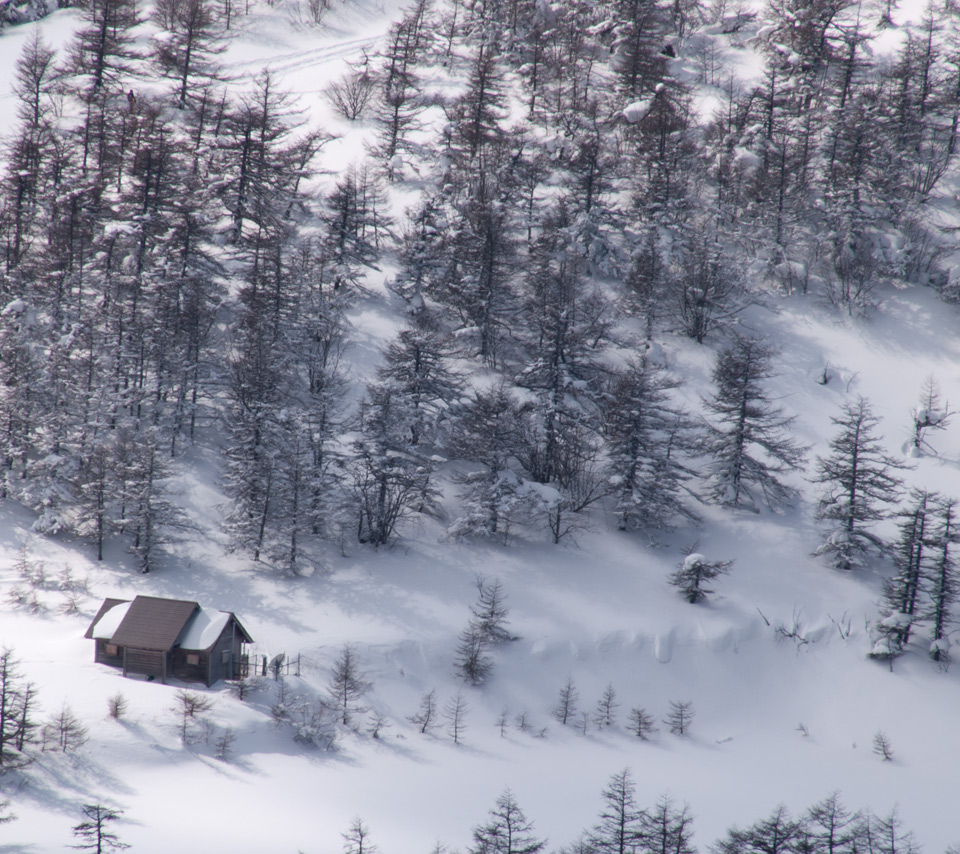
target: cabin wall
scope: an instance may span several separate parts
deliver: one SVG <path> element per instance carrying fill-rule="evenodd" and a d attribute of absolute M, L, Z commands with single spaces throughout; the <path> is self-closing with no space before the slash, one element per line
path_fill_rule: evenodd
<path fill-rule="evenodd" d="M 240 635 L 236 630 L 233 622 L 229 621 L 216 642 L 210 651 L 210 685 L 221 679 L 236 679 L 241 653 L 241 642 Z"/>
<path fill-rule="evenodd" d="M 95 644 L 95 662 L 119 668 L 123 667 L 123 647 L 116 647 L 117 651 L 115 655 L 107 652 L 108 641 L 104 639 L 96 639 Z"/>
<path fill-rule="evenodd" d="M 170 675 L 169 667 L 165 667 L 166 652 L 161 651 L 133 649 L 128 647 L 125 651 L 124 664 L 124 671 L 125 675 L 130 673 L 151 676 L 162 679 Z"/>
<path fill-rule="evenodd" d="M 172 666 L 171 675 L 175 678 L 189 682 L 201 682 L 208 685 L 208 654 L 201 651 L 191 651 L 175 648 L 172 652 Z M 188 655 L 195 655 L 199 660 L 197 664 L 188 664 Z"/>

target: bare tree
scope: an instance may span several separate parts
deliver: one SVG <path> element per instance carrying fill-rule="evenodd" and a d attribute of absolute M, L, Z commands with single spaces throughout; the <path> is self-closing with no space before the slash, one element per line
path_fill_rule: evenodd
<path fill-rule="evenodd" d="M 557 719 L 562 725 L 566 725 L 576 713 L 578 705 L 579 693 L 574 683 L 572 676 L 569 676 L 567 681 L 561 690 L 559 695 L 557 704 L 554 710 L 554 714 Z"/>
<path fill-rule="evenodd" d="M 422 696 L 419 710 L 414 715 L 410 716 L 409 720 L 418 726 L 420 734 L 426 734 L 436 725 L 437 707 L 436 690 L 432 689 Z"/>
<path fill-rule="evenodd" d="M 456 745 L 460 745 L 466 726 L 466 717 L 469 709 L 462 690 L 458 690 L 456 694 L 449 700 L 444 709 L 444 713 L 447 720 L 448 733 Z"/>
<path fill-rule="evenodd" d="M 98 803 L 84 805 L 81 810 L 85 820 L 72 828 L 73 834 L 79 841 L 70 847 L 79 850 L 96 852 L 94 854 L 107 854 L 112 851 L 118 851 L 131 847 L 119 840 L 119 836 L 108 828 L 111 823 L 119 820 L 122 815 L 122 811 L 110 809 Z"/>
<path fill-rule="evenodd" d="M 50 717 L 43 726 L 41 732 L 43 750 L 58 750 L 65 753 L 70 752 L 82 746 L 87 740 L 88 730 L 65 702 L 59 711 Z"/>
<path fill-rule="evenodd" d="M 352 822 L 348 831 L 343 834 L 344 844 L 343 850 L 344 854 L 375 854 L 379 851 L 378 847 L 371 843 L 369 829 L 358 815 Z"/>
<path fill-rule="evenodd" d="M 654 719 L 644 708 L 635 707 L 630 710 L 628 717 L 628 728 L 631 733 L 642 740 L 647 740 L 652 733 L 656 731 Z"/>
<path fill-rule="evenodd" d="M 616 695 L 616 692 L 612 684 L 608 684 L 597 704 L 594 714 L 594 721 L 598 729 L 601 729 L 612 726 L 616 723 L 616 713 L 619 706 Z"/>
<path fill-rule="evenodd" d="M 183 743 L 188 742 L 191 732 L 191 725 L 197 722 L 200 716 L 212 708 L 212 700 L 198 693 L 179 689 L 175 695 L 175 702 L 172 710 L 180 717 L 179 730 Z"/>
<path fill-rule="evenodd" d="M 693 703 L 689 701 L 670 701 L 670 709 L 664 721 L 668 726 L 671 733 L 682 736 L 687 734 L 691 725 L 694 715 Z"/>
<path fill-rule="evenodd" d="M 941 394 L 939 386 L 935 378 L 931 375 L 924 380 L 921 390 L 918 406 L 911 411 L 912 427 L 913 432 L 912 443 L 917 453 L 931 449 L 926 439 L 926 433 L 930 430 L 946 430 L 952 416 L 956 413 L 950 409 L 949 402 L 943 400 Z"/>
<path fill-rule="evenodd" d="M 883 761 L 892 761 L 893 757 L 893 752 L 890 740 L 884 732 L 878 730 L 873 737 L 872 745 L 872 749 L 875 754 L 881 757 Z"/>
<path fill-rule="evenodd" d="M 349 726 L 352 714 L 364 711 L 357 704 L 371 686 L 362 676 L 355 652 L 350 644 L 345 644 L 336 662 L 327 688 L 333 700 L 332 706 L 337 709 L 340 722 L 345 726 Z"/>
<path fill-rule="evenodd" d="M 360 118 L 364 113 L 375 87 L 375 79 L 365 66 L 361 68 L 349 71 L 339 79 L 332 82 L 325 88 L 324 94 L 336 111 L 349 121 L 354 121 Z"/>

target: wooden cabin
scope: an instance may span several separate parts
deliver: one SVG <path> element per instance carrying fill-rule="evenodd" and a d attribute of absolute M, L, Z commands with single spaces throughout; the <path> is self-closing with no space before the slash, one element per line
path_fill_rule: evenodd
<path fill-rule="evenodd" d="M 95 662 L 122 669 L 124 675 L 137 674 L 159 679 L 165 683 L 168 678 L 211 685 L 221 679 L 239 678 L 245 661 L 243 645 L 252 643 L 252 638 L 232 612 L 205 611 L 195 602 L 137 595 L 134 601 L 106 598 L 84 636 L 95 641 Z"/>

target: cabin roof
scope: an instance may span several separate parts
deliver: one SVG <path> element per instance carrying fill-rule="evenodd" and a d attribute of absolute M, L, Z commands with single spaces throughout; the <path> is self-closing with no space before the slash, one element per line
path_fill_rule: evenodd
<path fill-rule="evenodd" d="M 207 650 L 215 644 L 226 626 L 233 620 L 239 634 L 244 642 L 251 643 L 252 639 L 233 613 L 224 611 L 208 611 L 200 610 L 192 616 L 189 623 L 180 637 L 177 645 L 182 649 L 195 650 Z"/>
<path fill-rule="evenodd" d="M 84 637 L 107 640 L 112 644 L 140 649 L 168 651 L 175 646 L 191 650 L 206 650 L 214 645 L 225 627 L 233 620 L 244 642 L 251 643 L 253 639 L 231 612 L 218 611 L 204 612 L 196 602 L 138 595 L 133 601 L 109 598 L 105 599 L 86 632 Z"/>

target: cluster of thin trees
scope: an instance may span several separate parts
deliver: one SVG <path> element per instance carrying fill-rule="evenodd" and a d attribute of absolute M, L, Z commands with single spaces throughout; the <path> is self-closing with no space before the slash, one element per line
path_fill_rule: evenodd
<path fill-rule="evenodd" d="M 694 817 L 688 804 L 678 805 L 672 798 L 663 795 L 652 808 L 642 808 L 637 801 L 636 784 L 628 767 L 610 777 L 602 793 L 602 806 L 596 822 L 573 843 L 557 849 L 548 847 L 548 841 L 539 835 L 511 790 L 502 792 L 485 820 L 473 828 L 468 854 L 536 854 L 552 850 L 562 854 L 697 854 L 694 842 Z M 782 804 L 767 816 L 746 827 L 733 827 L 708 848 L 712 854 L 781 854 L 848 854 L 855 851 L 870 854 L 916 854 L 921 848 L 896 811 L 881 817 L 864 810 L 850 811 L 836 791 L 794 818 Z M 345 854 L 374 854 L 380 850 L 366 824 L 358 817 L 343 836 Z M 438 844 L 434 851 L 449 850 Z"/>
<path fill-rule="evenodd" d="M 438 512 L 441 474 L 456 481 L 458 504 L 447 524 L 453 538 L 506 537 L 515 530 L 537 530 L 559 543 L 604 511 L 618 528 L 648 535 L 695 522 L 700 500 L 756 509 L 790 502 L 805 452 L 768 388 L 777 355 L 763 339 L 733 334 L 734 320 L 762 283 L 787 291 L 815 289 L 852 313 L 866 309 L 876 283 L 895 278 L 945 286 L 936 263 L 940 247 L 918 212 L 952 165 L 956 144 L 960 58 L 951 47 L 955 12 L 934 6 L 888 65 L 872 61 L 867 11 L 835 0 L 771 2 L 763 13 L 764 79 L 748 91 L 722 75 L 716 53 L 761 22 L 725 17 L 706 2 L 570 2 L 553 8 L 528 0 L 413 4 L 390 31 L 380 51 L 329 85 L 325 95 L 342 117 L 370 128 L 367 155 L 321 190 L 318 174 L 327 133 L 305 128 L 294 104 L 268 72 L 247 86 L 231 83 L 219 63 L 230 8 L 204 0 L 159 0 L 151 22 L 164 33 L 146 53 L 135 38 L 143 22 L 135 0 L 89 0 L 70 48 L 58 57 L 37 37 L 27 44 L 14 75 L 19 120 L 6 140 L 0 207 L 0 492 L 36 510 L 38 531 L 70 530 L 91 538 L 101 557 L 107 537 L 122 536 L 146 573 L 187 521 L 178 509 L 173 477 L 190 447 L 216 447 L 228 504 L 223 523 L 235 548 L 282 572 L 312 569 L 322 540 L 388 544 L 406 517 Z M 378 373 L 361 384 L 346 381 L 347 309 L 366 295 L 365 275 L 385 259 L 396 269 L 390 294 L 405 311 L 406 325 L 385 347 Z M 666 331 L 723 342 L 701 413 L 685 411 L 655 341 Z M 691 92 L 670 71 L 678 50 L 696 63 L 726 106 L 706 125 L 693 112 Z M 844 501 L 832 492 L 819 513 L 847 525 L 828 545 L 849 566 L 871 519 L 844 520 Z M 391 217 L 390 190 L 415 174 L 424 191 L 403 223 Z M 430 90 L 437 68 L 463 82 L 463 94 L 451 98 Z M 828 492 L 843 480 L 825 461 L 819 475 Z"/>

